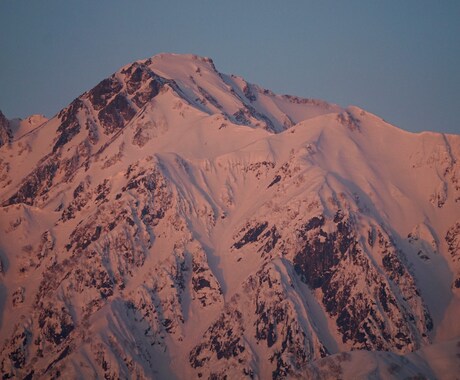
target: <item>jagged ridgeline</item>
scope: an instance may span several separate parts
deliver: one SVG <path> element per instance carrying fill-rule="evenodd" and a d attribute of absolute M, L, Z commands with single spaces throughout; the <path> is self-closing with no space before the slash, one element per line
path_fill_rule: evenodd
<path fill-rule="evenodd" d="M 355 378 L 360 376 L 450 378 L 458 374 L 460 291 L 460 136 L 430 133 L 412 134 L 393 127 L 381 119 L 356 107 L 345 108 L 317 100 L 277 94 L 232 75 L 219 73 L 210 59 L 189 55 L 163 54 L 128 65 L 80 96 L 50 120 L 36 115 L 24 120 L 9 120 L 0 113 L 0 370 L 4 378 L 215 379 Z"/>

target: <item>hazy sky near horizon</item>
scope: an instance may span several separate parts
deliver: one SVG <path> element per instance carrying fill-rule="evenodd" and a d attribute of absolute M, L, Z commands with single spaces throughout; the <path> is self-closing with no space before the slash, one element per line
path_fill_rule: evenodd
<path fill-rule="evenodd" d="M 361 0 L 314 1 L 198 0 L 194 1 L 158 0 L 82 0 L 78 1 L 46 0 L 37 1 L 15 0 L 1 0 L 0 5 L 0 109 L 9 119 L 39 113 L 51 117 L 75 98 L 127 63 L 163 52 L 190 53 L 212 57 L 219 72 L 242 75 L 247 81 L 258 84 L 275 92 L 322 99 L 345 106 L 356 105 L 378 115 L 401 128 L 411 131 L 428 130 L 460 134 L 460 0 L 431 1 L 419 0 L 395 1 Z"/>

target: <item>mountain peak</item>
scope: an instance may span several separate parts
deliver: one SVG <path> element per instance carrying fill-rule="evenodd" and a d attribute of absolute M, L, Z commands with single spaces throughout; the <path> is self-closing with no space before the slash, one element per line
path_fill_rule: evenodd
<path fill-rule="evenodd" d="M 184 63 L 192 61 L 193 62 L 199 62 L 207 64 L 214 64 L 212 58 L 201 56 L 194 54 L 190 54 L 170 53 L 165 52 L 161 53 L 155 55 L 150 58 L 152 61 L 159 60 L 166 60 L 170 62 L 174 61 L 175 62 L 184 64 Z"/>
<path fill-rule="evenodd" d="M 202 70 L 218 73 L 212 59 L 208 57 L 199 56 L 194 54 L 163 53 L 159 53 L 147 59 L 140 60 L 133 62 L 135 63 L 145 65 L 159 74 L 171 79 L 179 79 L 185 75 L 186 77 L 200 72 Z M 133 64 L 124 65 L 120 71 L 122 71 Z"/>
<path fill-rule="evenodd" d="M 460 307 L 460 137 L 403 133 L 357 107 L 344 108 L 323 101 L 273 93 L 236 76 L 219 73 L 210 59 L 191 55 L 163 54 L 128 64 L 74 100 L 49 121 L 37 116 L 25 120 L 27 133 L 11 136 L 11 123 L 0 113 L 0 208 L 0 367 L 4 378 L 132 378 L 247 378 L 335 378 L 363 364 L 358 349 L 379 362 L 365 370 L 375 376 L 431 374 L 425 370 L 438 360 L 436 345 L 452 340 L 438 352 L 449 353 L 448 365 L 455 368 L 460 326 L 456 321 Z M 399 357 L 415 350 L 421 355 Z"/>

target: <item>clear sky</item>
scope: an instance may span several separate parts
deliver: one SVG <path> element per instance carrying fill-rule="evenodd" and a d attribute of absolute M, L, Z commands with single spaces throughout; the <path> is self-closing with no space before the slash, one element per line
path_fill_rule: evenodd
<path fill-rule="evenodd" d="M 252 0 L 109 0 L 0 0 L 0 109 L 10 118 L 39 113 L 51 117 L 75 98 L 127 63 L 162 52 L 191 53 L 212 57 L 219 71 L 241 75 L 247 80 L 277 92 L 322 99 L 342 105 L 356 105 L 380 116 L 401 128 L 412 131 L 430 130 L 460 134 L 460 0 L 429 1 L 417 0 L 308 1 Z"/>

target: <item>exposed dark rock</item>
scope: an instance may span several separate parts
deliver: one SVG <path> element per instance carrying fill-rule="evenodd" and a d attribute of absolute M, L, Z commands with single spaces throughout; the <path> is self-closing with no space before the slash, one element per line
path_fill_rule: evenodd
<path fill-rule="evenodd" d="M 12 138 L 12 134 L 11 130 L 9 126 L 9 122 L 0 110 L 0 147 L 11 142 Z"/>
<path fill-rule="evenodd" d="M 141 171 L 135 176 L 130 179 L 127 184 L 123 189 L 123 191 L 140 188 L 139 187 L 139 186 L 150 192 L 156 191 L 157 185 L 154 173 L 148 174 L 145 171 Z"/>
<path fill-rule="evenodd" d="M 454 260 L 460 260 L 460 222 L 458 221 L 451 227 L 450 227 L 446 234 L 445 239 L 448 246 L 448 250 Z"/>
<path fill-rule="evenodd" d="M 30 174 L 26 177 L 19 189 L 18 192 L 8 199 L 5 204 L 6 205 L 21 203 L 32 205 L 37 197 L 41 196 L 48 192 L 52 186 L 55 175 L 59 167 L 60 162 L 50 159 L 38 167 Z"/>
<path fill-rule="evenodd" d="M 122 85 L 112 74 L 112 76 L 103 80 L 88 93 L 89 97 L 94 109 L 97 111 L 107 106 L 109 100 L 121 91 Z"/>
<path fill-rule="evenodd" d="M 223 108 L 215 98 L 208 92 L 203 88 L 199 86 L 198 85 L 198 90 L 200 93 L 204 98 L 205 99 L 215 107 L 220 110 L 223 109 Z"/>
<path fill-rule="evenodd" d="M 140 88 L 144 82 L 146 82 L 152 75 L 151 71 L 145 66 L 138 63 L 135 63 L 127 69 L 121 72 L 125 74 L 129 74 L 126 82 L 127 90 L 128 94 L 132 94 Z"/>
<path fill-rule="evenodd" d="M 163 86 L 168 83 L 175 88 L 174 81 L 162 78 L 156 74 L 147 66 L 147 62 L 144 64 L 137 62 L 121 72 L 126 75 L 126 81 L 127 93 L 132 96 L 132 100 L 140 109 L 148 102 L 158 95 Z"/>
<path fill-rule="evenodd" d="M 102 183 L 97 186 L 96 193 L 96 197 L 95 199 L 96 203 L 100 203 L 107 202 L 107 197 L 110 192 L 110 182 L 108 179 L 104 179 Z"/>
<path fill-rule="evenodd" d="M 434 327 L 433 321 L 431 316 L 428 311 L 429 310 L 425 310 L 424 312 L 425 326 L 428 331 L 432 331 Z"/>
<path fill-rule="evenodd" d="M 19 369 L 23 368 L 28 358 L 28 347 L 31 342 L 32 338 L 31 332 L 27 329 L 20 325 L 16 325 L 15 331 L 11 340 L 8 346 L 4 348 L 4 353 L 8 352 L 8 357 L 11 361 L 14 368 Z M 8 376 L 4 376 L 7 374 L 3 371 L 3 378 L 9 378 L 14 377 L 14 375 Z M 5 365 L 2 363 L 2 367 Z"/>
<path fill-rule="evenodd" d="M 345 215 L 343 211 L 344 210 L 338 209 L 335 215 L 333 220 L 336 224 L 344 220 L 345 216 Z"/>
<path fill-rule="evenodd" d="M 457 288 L 458 290 L 460 287 L 460 277 L 459 277 L 455 279 L 453 283 L 453 287 Z"/>
<path fill-rule="evenodd" d="M 403 276 L 405 273 L 405 269 L 398 257 L 391 251 L 387 251 L 385 255 L 383 256 L 382 261 L 383 266 L 388 273 L 391 280 L 394 280 L 395 278 Z"/>
<path fill-rule="evenodd" d="M 57 358 L 50 363 L 46 369 L 45 372 L 46 373 L 56 364 L 60 361 L 64 359 L 66 357 L 71 353 L 71 349 L 70 346 L 66 346 L 62 351 Z"/>
<path fill-rule="evenodd" d="M 247 109 L 240 109 L 232 115 L 236 123 L 240 125 L 250 125 L 251 123 L 249 118 L 250 114 L 251 113 L 248 113 Z"/>
<path fill-rule="evenodd" d="M 18 287 L 14 292 L 12 296 L 12 303 L 13 307 L 15 307 L 23 303 L 25 298 L 25 289 L 22 287 Z"/>
<path fill-rule="evenodd" d="M 135 131 L 132 142 L 133 144 L 139 146 L 141 149 L 151 138 L 148 132 L 149 127 L 145 125 L 138 125 Z"/>
<path fill-rule="evenodd" d="M 258 120 L 265 124 L 264 128 L 272 132 L 278 132 L 277 128 L 275 126 L 270 118 L 263 114 L 257 111 L 256 110 L 256 109 L 251 106 L 247 106 L 251 115 L 252 116 Z"/>
<path fill-rule="evenodd" d="M 321 287 L 333 273 L 333 267 L 339 263 L 343 256 L 342 250 L 346 247 L 346 242 L 343 242 L 344 236 L 337 233 L 328 234 L 323 232 L 323 234 L 318 234 L 311 238 L 306 235 L 309 230 L 319 228 L 324 222 L 323 217 L 314 217 L 307 222 L 299 233 L 300 238 L 304 240 L 303 248 L 294 256 L 294 267 L 297 273 L 301 276 L 302 280 L 314 289 Z M 344 247 L 339 250 L 340 245 Z"/>
<path fill-rule="evenodd" d="M 99 141 L 99 133 L 97 124 L 93 121 L 93 120 L 89 119 L 85 121 L 86 128 L 88 131 L 88 141 L 93 145 L 97 144 Z"/>
<path fill-rule="evenodd" d="M 203 307 L 210 305 L 214 305 L 222 301 L 222 291 L 219 283 L 210 269 L 207 262 L 206 255 L 201 251 L 197 251 L 192 257 L 192 291 L 193 289 L 192 298 L 194 299 L 198 299 Z M 183 290 L 186 287 L 183 275 L 180 283 Z M 181 271 L 182 275 L 185 272 L 184 267 Z"/>
<path fill-rule="evenodd" d="M 261 248 L 259 250 L 260 252 L 267 253 L 271 252 L 275 247 L 278 241 L 281 237 L 276 227 L 277 226 L 272 226 L 272 228 L 264 233 L 262 236 L 261 240 L 264 240 L 265 242 Z"/>
<path fill-rule="evenodd" d="M 281 373 L 288 373 L 293 377 L 302 373 L 302 369 L 315 354 L 312 342 L 306 335 L 305 330 L 306 326 L 300 323 L 297 307 L 287 295 L 288 291 L 282 275 L 276 266 L 270 263 L 265 265 L 255 274 L 249 277 L 245 283 L 244 292 L 251 301 L 254 308 L 254 315 L 256 319 L 254 323 L 254 337 L 258 343 L 264 343 L 271 351 L 270 362 L 276 362 L 275 373 L 282 377 Z"/>
<path fill-rule="evenodd" d="M 268 188 L 272 187 L 274 185 L 280 181 L 282 177 L 280 176 L 282 175 L 276 175 L 274 179 L 272 181 L 267 187 Z"/>
<path fill-rule="evenodd" d="M 254 242 L 258 240 L 258 238 L 267 227 L 268 226 L 268 222 L 263 222 L 265 223 L 258 224 L 255 226 L 246 231 L 244 235 L 238 242 L 234 243 L 232 247 L 238 249 L 249 243 Z"/>
<path fill-rule="evenodd" d="M 312 218 L 303 225 L 302 231 L 305 232 L 321 227 L 324 225 L 325 219 L 323 215 L 319 215 L 321 216 L 314 217 Z M 305 235 L 301 235 L 304 237 L 305 237 Z"/>
<path fill-rule="evenodd" d="M 84 106 L 83 102 L 77 97 L 67 108 L 60 112 L 58 116 L 61 121 L 61 125 L 58 127 L 57 131 L 59 135 L 53 147 L 53 154 L 59 149 L 72 140 L 80 131 L 81 127 L 77 118 L 78 113 Z"/>
<path fill-rule="evenodd" d="M 84 159 L 89 157 L 91 152 L 89 144 L 85 141 L 78 145 L 75 154 L 69 158 L 65 158 L 61 161 L 59 173 L 63 173 L 61 181 L 66 183 L 71 182 L 74 176 L 79 168 L 81 163 Z"/>
<path fill-rule="evenodd" d="M 275 163 L 271 161 L 261 161 L 253 163 L 252 163 L 244 167 L 245 172 L 247 173 L 251 172 L 255 174 L 256 178 L 259 179 L 268 173 L 271 168 L 272 170 L 275 166 Z"/>
<path fill-rule="evenodd" d="M 65 340 L 74 329 L 74 325 L 71 317 L 67 310 L 62 306 L 59 310 L 51 305 L 49 305 L 42 309 L 39 316 L 38 324 L 45 339 L 49 342 L 59 345 Z"/>
<path fill-rule="evenodd" d="M 272 121 L 268 117 L 263 114 L 258 112 L 255 108 L 250 105 L 246 105 L 242 108 L 237 111 L 232 115 L 235 122 L 240 125 L 251 125 L 251 117 L 263 123 L 265 128 L 266 129 L 273 132 L 278 132 L 274 125 Z"/>
<path fill-rule="evenodd" d="M 272 360 L 276 360 L 276 368 L 272 373 L 272 379 L 275 380 L 279 380 L 284 379 L 288 377 L 290 373 L 290 366 L 283 360 L 280 352 L 276 352 Z"/>
<path fill-rule="evenodd" d="M 117 94 L 110 102 L 110 103 L 99 112 L 98 117 L 101 124 L 104 128 L 104 132 L 109 135 L 118 130 L 123 128 L 134 116 L 136 112 L 128 100 L 125 96 L 121 94 Z"/>
<path fill-rule="evenodd" d="M 257 100 L 256 91 L 254 91 L 253 86 L 249 84 L 246 84 L 243 88 L 243 92 L 245 96 L 251 103 L 256 101 Z"/>
<path fill-rule="evenodd" d="M 375 235 L 375 231 L 372 229 L 371 228 L 368 232 L 368 244 L 372 247 L 374 246 L 376 237 Z"/>
<path fill-rule="evenodd" d="M 98 241 L 102 230 L 102 226 L 96 224 L 97 221 L 93 220 L 88 220 L 87 224 L 79 225 L 73 230 L 70 236 L 70 243 L 65 247 L 69 251 L 74 246 L 74 253 L 80 253 L 88 248 L 92 242 Z"/>
<path fill-rule="evenodd" d="M 86 182 L 81 182 L 75 189 L 73 193 L 73 199 L 68 206 L 62 212 L 61 218 L 64 222 L 71 219 L 75 218 L 75 213 L 81 211 L 88 203 L 92 196 L 92 194 L 88 191 Z"/>
<path fill-rule="evenodd" d="M 343 212 L 338 212 L 334 218 L 337 230 L 327 233 L 321 229 L 325 220 L 321 217 L 316 217 L 309 220 L 298 233 L 302 248 L 294 257 L 294 268 L 304 282 L 314 289 L 321 288 L 323 295 L 322 301 L 327 313 L 336 318 L 336 323 L 344 342 L 351 341 L 356 347 L 381 350 L 393 346 L 402 350 L 415 342 L 415 338 L 407 324 L 402 321 L 400 315 L 395 322 L 399 327 L 401 334 L 397 336 L 387 328 L 383 318 L 395 319 L 393 310 L 400 310 L 400 305 L 385 282 L 371 272 L 371 267 L 369 261 L 363 254 L 354 236 L 352 229 L 347 218 Z M 389 243 L 379 232 L 379 244 L 381 248 L 383 257 L 382 262 L 388 277 L 397 284 L 410 279 L 403 280 L 408 274 L 402 262 L 398 257 L 394 249 L 390 249 Z M 359 277 L 350 270 L 354 265 L 364 272 L 366 277 L 373 276 L 369 281 L 369 286 L 379 285 L 374 291 L 378 299 L 372 299 L 364 292 L 355 289 Z M 350 273 L 344 272 L 340 265 L 343 260 L 348 260 Z M 432 323 L 429 314 L 425 310 L 426 329 Z M 375 300 L 379 303 L 381 307 L 376 307 Z M 386 317 L 382 317 L 382 309 Z"/>
<path fill-rule="evenodd" d="M 194 279 L 196 278 L 192 279 L 192 283 L 193 285 L 194 291 L 198 291 L 204 288 L 208 288 L 210 287 L 210 283 L 207 279 L 203 278 Z"/>
<path fill-rule="evenodd" d="M 193 368 L 203 367 L 206 362 L 210 361 L 211 357 L 215 355 L 218 360 L 225 359 L 227 360 L 238 357 L 241 353 L 245 351 L 245 346 L 242 339 L 242 314 L 236 310 L 227 310 L 206 332 L 204 336 L 204 342 L 198 345 L 190 351 L 189 359 L 190 363 Z"/>
<path fill-rule="evenodd" d="M 75 269 L 72 274 L 75 281 L 78 285 L 74 288 L 78 293 L 82 293 L 89 288 L 93 288 L 99 291 L 100 297 L 104 299 L 109 297 L 113 295 L 114 281 L 112 278 L 104 268 L 94 265 L 86 270 L 79 268 Z"/>
<path fill-rule="evenodd" d="M 353 116 L 348 110 L 337 115 L 337 121 L 348 128 L 353 131 L 360 130 L 360 120 Z"/>
<path fill-rule="evenodd" d="M 167 83 L 171 83 L 170 81 L 164 80 L 157 76 L 154 76 L 150 81 L 143 91 L 138 91 L 132 99 L 135 104 L 140 108 L 144 106 L 147 102 L 151 100 L 158 95 L 162 87 Z"/>

